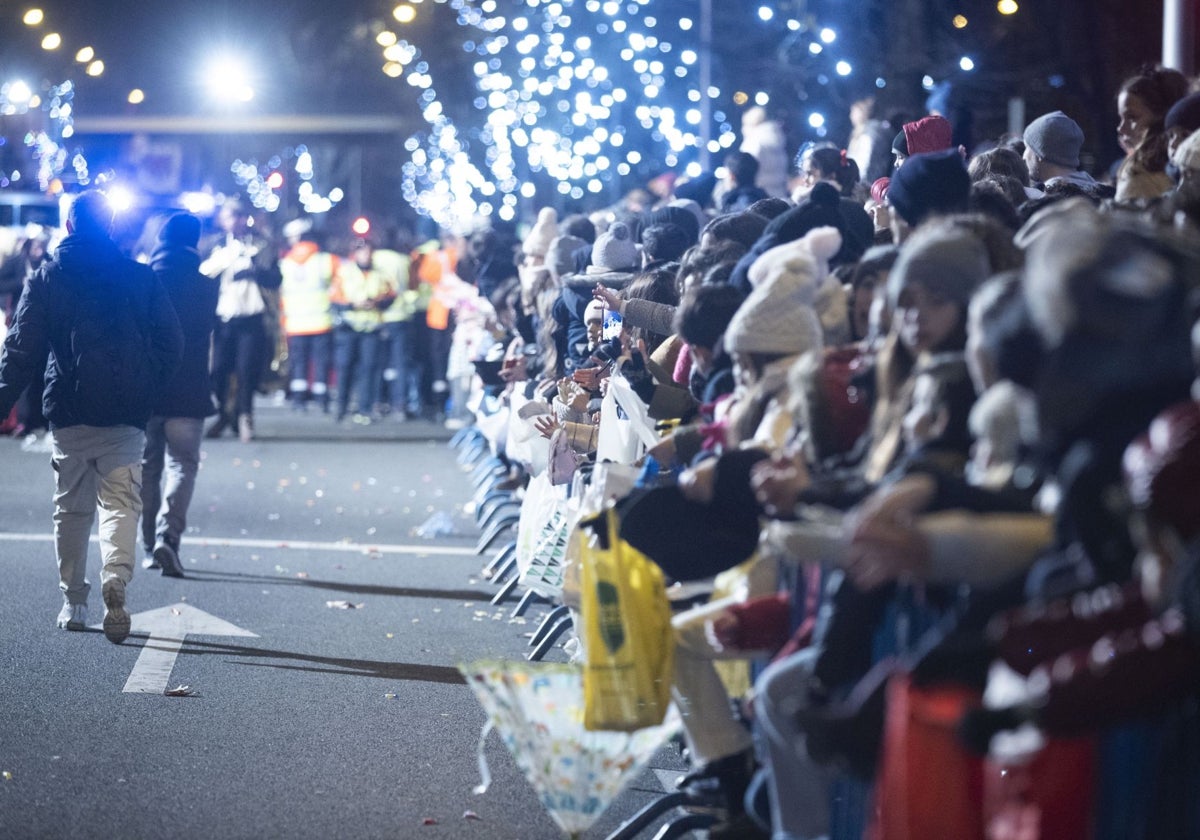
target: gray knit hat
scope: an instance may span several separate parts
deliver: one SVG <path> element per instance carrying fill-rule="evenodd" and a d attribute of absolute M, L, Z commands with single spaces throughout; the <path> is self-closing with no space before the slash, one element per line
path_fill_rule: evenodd
<path fill-rule="evenodd" d="M 909 283 L 919 283 L 931 293 L 956 303 L 965 309 L 974 291 L 992 273 L 986 247 L 976 236 L 960 228 L 936 226 L 918 232 L 901 246 L 898 258 L 888 278 L 888 300 L 891 307 L 896 308 L 901 292 Z"/>
<path fill-rule="evenodd" d="M 1062 111 L 1054 111 L 1038 118 L 1029 124 L 1023 134 L 1024 143 L 1039 157 L 1053 164 L 1078 169 L 1080 165 L 1080 152 L 1084 139 L 1083 131 L 1077 123 Z"/>
<path fill-rule="evenodd" d="M 620 272 L 634 270 L 640 262 L 640 256 L 627 225 L 622 222 L 614 222 L 606 232 L 598 237 L 592 248 L 592 265 L 588 268 L 588 273 Z"/>
<path fill-rule="evenodd" d="M 793 355 L 823 348 L 823 332 L 819 318 L 811 304 L 813 297 L 813 285 L 810 278 L 798 271 L 778 272 L 762 285 L 754 289 L 734 314 L 724 336 L 725 348 L 731 352 Z"/>

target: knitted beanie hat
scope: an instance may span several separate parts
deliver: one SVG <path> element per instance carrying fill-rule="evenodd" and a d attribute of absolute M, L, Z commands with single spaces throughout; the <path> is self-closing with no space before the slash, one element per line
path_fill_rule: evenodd
<path fill-rule="evenodd" d="M 1084 139 L 1083 131 L 1075 121 L 1061 111 L 1054 111 L 1038 118 L 1028 125 L 1023 134 L 1023 141 L 1037 156 L 1053 164 L 1078 169 L 1080 162 L 1079 155 Z"/>
<path fill-rule="evenodd" d="M 576 269 L 575 253 L 587 247 L 588 243 L 580 237 L 569 235 L 561 235 L 556 237 L 550 242 L 545 255 L 545 262 L 555 276 L 560 278 L 566 275 L 574 273 Z"/>
<path fill-rule="evenodd" d="M 823 348 L 821 323 L 813 307 L 818 287 L 828 272 L 828 256 L 840 247 L 841 239 L 836 230 L 823 228 L 812 232 L 802 240 L 779 247 L 762 255 L 770 258 L 757 275 L 761 280 L 734 315 L 725 334 L 725 347 L 732 352 L 779 354 L 791 355 Z"/>
<path fill-rule="evenodd" d="M 1200 93 L 1193 93 L 1176 102 L 1167 113 L 1164 119 L 1164 129 L 1169 130 L 1177 127 L 1183 129 L 1190 133 L 1200 129 Z"/>
<path fill-rule="evenodd" d="M 893 152 L 907 156 L 944 150 L 952 146 L 952 127 L 947 119 L 939 115 L 931 115 L 910 123 L 905 123 L 893 143 Z"/>
<path fill-rule="evenodd" d="M 897 306 L 902 290 L 912 283 L 918 283 L 932 294 L 959 304 L 964 310 L 976 288 L 990 275 L 990 264 L 985 246 L 976 236 L 960 228 L 940 226 L 918 232 L 901 246 L 898 258 L 889 276 L 887 289 L 889 304 L 893 309 Z"/>
<path fill-rule="evenodd" d="M 616 272 L 629 271 L 637 267 L 639 260 L 639 252 L 631 236 L 628 226 L 622 222 L 614 222 L 606 232 L 598 237 L 592 249 L 592 264 L 589 268 L 589 273 Z"/>
<path fill-rule="evenodd" d="M 970 192 L 970 179 L 961 155 L 953 148 L 944 151 L 912 155 L 892 176 L 887 195 L 888 202 L 910 226 L 916 226 L 932 214 L 966 211 Z"/>
<path fill-rule="evenodd" d="M 765 285 L 753 291 L 732 318 L 724 336 L 725 348 L 731 352 L 793 355 L 823 348 L 823 331 L 818 317 L 812 306 L 803 303 L 804 298 L 812 295 L 809 284 L 798 275 L 783 273 Z"/>
<path fill-rule="evenodd" d="M 1172 161 L 1181 169 L 1200 170 L 1200 129 L 1191 134 L 1177 147 Z"/>
<path fill-rule="evenodd" d="M 539 211 L 537 219 L 522 244 L 522 251 L 527 255 L 545 257 L 552 241 L 558 235 L 557 214 L 555 208 L 545 207 Z"/>
<path fill-rule="evenodd" d="M 812 306 L 816 296 L 816 291 L 828 274 L 828 261 L 841 249 L 842 236 L 835 227 L 820 227 L 809 232 L 799 239 L 779 245 L 765 252 L 754 261 L 748 272 L 748 279 L 755 288 L 761 287 L 782 273 L 796 274 L 804 283 L 804 289 L 799 292 L 805 296 L 804 303 Z"/>
<path fill-rule="evenodd" d="M 881 177 L 872 183 L 870 189 L 870 193 L 872 200 L 879 204 L 883 204 L 886 199 L 890 185 L 891 177 Z"/>
<path fill-rule="evenodd" d="M 789 241 L 798 239 L 811 230 L 820 227 L 839 227 L 842 220 L 839 212 L 840 194 L 836 188 L 826 182 L 819 182 L 813 188 L 807 197 L 796 205 L 770 221 L 765 230 L 764 234 L 775 234 L 782 241 Z"/>
<path fill-rule="evenodd" d="M 192 248 L 197 247 L 201 230 L 201 224 L 199 218 L 187 213 L 177 213 L 168 218 L 158 233 L 158 241 L 163 244 Z"/>

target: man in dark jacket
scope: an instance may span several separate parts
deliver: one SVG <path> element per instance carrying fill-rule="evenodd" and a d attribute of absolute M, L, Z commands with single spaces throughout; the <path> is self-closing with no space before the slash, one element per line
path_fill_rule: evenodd
<path fill-rule="evenodd" d="M 57 482 L 54 514 L 56 551 L 65 603 L 57 619 L 59 628 L 85 630 L 90 586 L 85 576 L 89 538 L 98 502 L 100 509 L 101 586 L 106 609 L 103 626 L 107 639 L 118 644 L 129 635 L 130 617 L 125 608 L 125 588 L 132 576 L 141 503 L 140 490 L 145 430 L 156 396 L 175 369 L 182 350 L 182 335 L 171 301 L 151 270 L 124 257 L 109 236 L 113 215 L 104 194 L 89 190 L 76 198 L 67 217 L 67 234 L 52 260 L 40 268 L 24 287 L 0 360 L 0 415 L 5 414 L 40 369 L 46 370 L 42 405 L 54 437 L 52 460 Z"/>
<path fill-rule="evenodd" d="M 166 291 L 179 318 L 184 338 L 183 357 L 179 367 L 159 395 L 146 429 L 141 498 L 143 504 L 142 527 L 143 546 L 149 558 L 145 568 L 161 568 L 163 576 L 184 577 L 178 552 L 199 466 L 203 419 L 216 412 L 208 366 L 211 337 L 216 321 L 219 281 L 201 274 L 198 247 L 201 224 L 195 216 L 183 212 L 170 217 L 159 232 L 150 265 Z M 164 465 L 166 470 L 165 488 L 163 484 Z"/>

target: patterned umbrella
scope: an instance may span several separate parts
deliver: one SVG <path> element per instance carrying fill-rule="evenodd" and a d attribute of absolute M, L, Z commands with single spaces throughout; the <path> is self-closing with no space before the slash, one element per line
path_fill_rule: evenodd
<path fill-rule="evenodd" d="M 480 745 L 480 759 L 483 782 L 475 792 L 484 793 L 491 779 L 483 758 L 483 742 L 492 729 L 498 731 L 517 763 L 535 789 L 548 812 L 570 839 L 581 836 L 678 727 L 678 719 L 672 712 L 662 724 L 631 733 L 584 730 L 582 672 L 578 665 L 485 661 L 458 666 L 489 717 Z"/>

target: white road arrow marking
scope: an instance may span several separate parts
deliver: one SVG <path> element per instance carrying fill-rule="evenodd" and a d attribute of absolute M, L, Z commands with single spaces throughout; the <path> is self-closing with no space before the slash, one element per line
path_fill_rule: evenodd
<path fill-rule="evenodd" d="M 178 603 L 173 605 L 132 615 L 131 633 L 144 633 L 148 636 L 122 692 L 162 695 L 167 688 L 175 661 L 187 635 L 257 637 L 255 633 L 241 628 L 184 603 Z"/>

